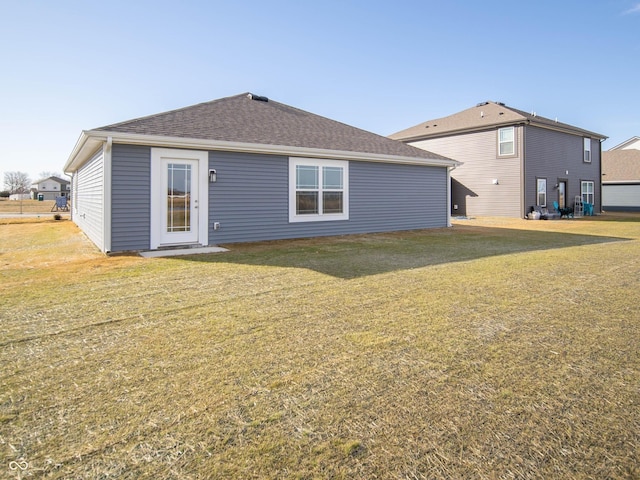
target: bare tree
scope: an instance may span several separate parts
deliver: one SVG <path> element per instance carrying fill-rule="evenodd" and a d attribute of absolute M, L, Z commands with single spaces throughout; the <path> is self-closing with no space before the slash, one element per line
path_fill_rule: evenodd
<path fill-rule="evenodd" d="M 31 181 L 29 177 L 26 173 L 17 171 L 15 172 L 4 172 L 4 183 L 5 189 L 9 191 L 12 194 L 21 194 L 25 193 L 29 191 L 31 185 Z"/>

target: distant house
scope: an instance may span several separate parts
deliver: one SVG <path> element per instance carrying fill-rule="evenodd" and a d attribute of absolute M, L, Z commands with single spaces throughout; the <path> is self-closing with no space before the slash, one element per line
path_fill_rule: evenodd
<path fill-rule="evenodd" d="M 633 149 L 640 150 L 640 137 L 636 136 L 635 136 L 613 147 L 608 151 L 622 150 Z"/>
<path fill-rule="evenodd" d="M 82 132 L 65 166 L 65 172 L 72 175 L 72 219 L 103 252 L 154 250 L 177 246 L 203 246 L 239 242 L 440 227 L 449 225 L 448 195 L 449 173 L 459 162 L 253 94 L 243 94 Z"/>
<path fill-rule="evenodd" d="M 471 108 L 446 117 L 428 121 L 391 135 L 390 138 L 452 158 L 464 163 L 452 172 L 452 214 L 457 215 L 524 217 L 534 205 L 553 210 L 553 202 L 557 201 L 560 207 L 573 206 L 576 195 L 584 202 L 593 204 L 595 213 L 600 211 L 601 142 L 606 136 L 513 108 L 498 102 L 483 102 Z"/>
<path fill-rule="evenodd" d="M 640 137 L 634 137 L 603 153 L 602 164 L 602 208 L 606 211 L 640 211 Z"/>
<path fill-rule="evenodd" d="M 31 197 L 30 194 L 26 193 L 24 194 L 17 193 L 13 194 L 10 194 L 9 196 L 9 200 L 14 201 L 24 200 L 28 200 L 32 198 Z"/>
<path fill-rule="evenodd" d="M 56 197 L 65 196 L 69 196 L 71 182 L 56 176 L 52 176 L 47 178 L 39 180 L 31 185 L 31 198 L 37 199 L 38 195 L 42 195 L 44 200 L 55 200 Z"/>

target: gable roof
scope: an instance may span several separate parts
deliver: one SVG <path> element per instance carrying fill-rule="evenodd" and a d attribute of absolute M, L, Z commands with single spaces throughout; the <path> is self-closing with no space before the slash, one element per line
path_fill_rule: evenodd
<path fill-rule="evenodd" d="M 602 182 L 605 184 L 609 183 L 632 182 L 640 182 L 640 150 L 634 149 L 626 149 L 622 150 L 611 150 L 602 152 Z"/>
<path fill-rule="evenodd" d="M 635 136 L 609 149 L 610 151 L 615 150 L 627 149 L 629 148 L 640 149 L 640 138 L 639 136 Z"/>
<path fill-rule="evenodd" d="M 606 136 L 570 125 L 510 107 L 500 102 L 487 101 L 470 108 L 449 116 L 427 121 L 390 135 L 389 138 L 406 141 L 411 141 L 496 128 L 502 126 L 521 124 L 528 124 L 540 127 L 604 140 Z"/>
<path fill-rule="evenodd" d="M 70 181 L 68 180 L 63 179 L 57 176 L 49 176 L 51 177 L 44 178 L 33 182 L 34 185 L 37 184 L 50 180 L 52 180 L 58 183 L 63 185 L 70 184 Z"/>
<path fill-rule="evenodd" d="M 115 142 L 225 150 L 301 155 L 325 155 L 332 153 L 333 158 L 351 158 L 364 160 L 366 156 L 381 161 L 413 161 L 420 163 L 454 166 L 460 163 L 437 154 L 413 147 L 367 131 L 363 130 L 262 97 L 247 93 L 109 125 L 83 132 L 65 167 L 65 171 L 74 171 L 83 159 L 87 159 L 92 146 L 85 146 L 90 139 L 94 139 L 93 151 L 98 147 L 98 141 L 102 142 L 110 136 Z"/>

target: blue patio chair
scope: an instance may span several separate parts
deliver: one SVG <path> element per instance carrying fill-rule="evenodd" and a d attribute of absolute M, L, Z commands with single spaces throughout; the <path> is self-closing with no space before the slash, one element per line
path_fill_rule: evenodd
<path fill-rule="evenodd" d="M 69 211 L 68 200 L 69 199 L 65 196 L 60 196 L 62 197 L 56 197 L 55 202 L 55 203 L 52 208 L 51 211 Z"/>
<path fill-rule="evenodd" d="M 584 203 L 584 215 L 587 216 L 593 216 L 594 209 L 594 205 L 591 203 Z"/>

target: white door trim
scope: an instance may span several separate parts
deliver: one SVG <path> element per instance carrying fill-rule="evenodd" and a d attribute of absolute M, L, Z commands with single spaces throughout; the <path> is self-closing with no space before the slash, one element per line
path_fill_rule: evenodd
<path fill-rule="evenodd" d="M 204 246 L 208 245 L 208 152 L 204 151 L 163 148 L 151 148 L 151 188 L 150 211 L 150 249 L 154 250 L 162 246 L 171 246 L 173 243 L 163 243 L 163 206 L 166 199 L 166 190 L 163 182 L 164 160 L 170 159 L 196 161 L 198 166 L 197 173 L 191 182 L 197 182 L 198 199 L 197 220 L 198 231 L 197 243 Z"/>

